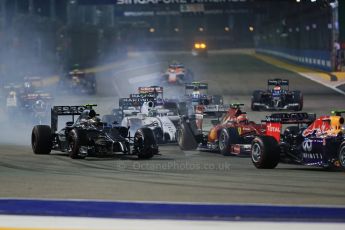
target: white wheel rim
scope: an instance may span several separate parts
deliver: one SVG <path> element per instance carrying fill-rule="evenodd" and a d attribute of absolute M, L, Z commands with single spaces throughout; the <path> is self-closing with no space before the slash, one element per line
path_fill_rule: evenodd
<path fill-rule="evenodd" d="M 220 136 L 219 141 L 219 146 L 220 150 L 222 150 L 226 148 L 225 145 L 225 138 L 226 138 L 223 132 Z"/>
<path fill-rule="evenodd" d="M 254 143 L 252 147 L 252 151 L 251 149 L 252 155 L 252 160 L 256 163 L 260 161 L 261 157 L 261 148 L 259 144 L 258 143 Z"/>

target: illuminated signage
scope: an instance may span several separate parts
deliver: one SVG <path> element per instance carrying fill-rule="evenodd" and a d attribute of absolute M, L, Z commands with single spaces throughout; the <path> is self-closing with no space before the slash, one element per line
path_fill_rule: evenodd
<path fill-rule="evenodd" d="M 245 2 L 248 0 L 116 0 L 116 4 L 119 5 L 135 5 L 154 4 L 190 4 L 197 3 L 201 4 L 206 3 L 228 3 Z"/>

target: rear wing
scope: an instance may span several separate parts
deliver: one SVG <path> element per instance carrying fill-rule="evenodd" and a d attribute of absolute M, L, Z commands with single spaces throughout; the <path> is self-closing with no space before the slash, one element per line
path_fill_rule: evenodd
<path fill-rule="evenodd" d="M 244 104 L 242 103 L 233 103 L 228 106 L 231 108 L 238 109 L 244 106 Z"/>
<path fill-rule="evenodd" d="M 267 118 L 261 122 L 271 123 L 290 124 L 310 124 L 315 121 L 316 117 L 316 115 L 315 113 L 311 113 L 300 112 L 296 113 L 275 113 L 265 117 Z"/>
<path fill-rule="evenodd" d="M 283 86 L 289 86 L 289 80 L 283 79 L 269 79 L 267 83 L 268 86 L 274 86 L 278 85 Z"/>
<path fill-rule="evenodd" d="M 142 94 L 138 93 L 140 94 L 130 94 L 130 98 L 155 98 L 158 96 L 154 93 L 140 93 Z"/>
<path fill-rule="evenodd" d="M 299 112 L 301 113 L 276 113 L 266 117 L 266 118 L 267 119 L 262 121 L 266 123 L 266 135 L 274 137 L 280 143 L 282 125 L 285 124 L 305 124 L 309 125 L 315 121 L 316 119 L 316 114 L 312 113 L 305 113 Z"/>
<path fill-rule="evenodd" d="M 120 98 L 119 101 L 119 107 L 123 107 L 121 108 L 128 107 L 135 107 L 142 106 L 144 102 L 155 101 L 155 98 L 149 97 L 141 97 L 139 98 Z"/>
<path fill-rule="evenodd" d="M 86 72 L 78 69 L 76 69 L 74 70 L 69 71 L 69 75 L 84 75 L 85 73 Z"/>
<path fill-rule="evenodd" d="M 42 93 L 37 92 L 39 93 L 31 93 L 24 96 L 25 99 L 30 100 L 35 100 L 39 99 L 46 100 L 52 100 L 53 98 L 50 93 L 46 93 L 40 92 Z"/>
<path fill-rule="evenodd" d="M 330 112 L 332 113 L 330 114 L 337 116 L 342 116 L 340 115 L 345 113 L 345 110 L 334 110 Z"/>
<path fill-rule="evenodd" d="M 196 114 L 202 114 L 203 116 L 210 117 L 215 117 L 217 118 L 222 116 L 223 114 L 228 112 L 228 111 L 231 107 L 231 105 L 201 105 L 202 108 L 203 109 L 198 111 L 198 108 L 196 108 Z"/>
<path fill-rule="evenodd" d="M 138 87 L 138 93 L 140 94 L 155 93 L 153 94 L 158 93 L 163 93 L 163 87 L 159 86 L 152 86 L 148 87 Z"/>
<path fill-rule="evenodd" d="M 185 86 L 186 91 L 188 89 L 194 89 L 196 86 L 198 89 L 202 89 L 207 90 L 208 88 L 208 83 L 194 82 L 192 83 L 186 83 Z"/>
<path fill-rule="evenodd" d="M 52 108 L 51 109 L 51 127 L 52 133 L 55 133 L 57 131 L 58 125 L 58 117 L 61 116 L 72 116 L 73 121 L 74 123 L 74 116 L 79 115 L 85 110 L 88 109 L 90 110 L 97 106 L 96 104 L 87 104 L 87 105 L 67 106 L 55 106 Z"/>

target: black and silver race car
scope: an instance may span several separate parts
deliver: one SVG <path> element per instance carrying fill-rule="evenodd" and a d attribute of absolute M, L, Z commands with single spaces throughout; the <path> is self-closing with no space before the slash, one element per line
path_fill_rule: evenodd
<path fill-rule="evenodd" d="M 281 79 L 270 79 L 267 83 L 267 90 L 254 90 L 251 100 L 251 108 L 253 111 L 264 110 L 291 110 L 298 111 L 302 110 L 303 106 L 303 95 L 300 91 L 296 90 L 292 91 L 289 90 L 289 81 Z"/>
<path fill-rule="evenodd" d="M 137 155 L 139 159 L 147 159 L 151 158 L 158 153 L 158 148 L 152 130 L 148 128 L 139 128 L 131 138 L 127 127 L 119 126 L 115 124 L 108 124 L 99 120 L 93 107 L 97 105 L 86 105 L 84 106 L 54 106 L 51 110 L 51 126 L 45 125 L 35 125 L 32 131 L 31 142 L 34 154 L 48 154 L 53 150 L 67 152 L 71 158 L 77 159 L 81 159 L 92 155 L 96 156 L 100 154 L 111 154 L 117 152 L 133 155 Z M 58 123 L 59 116 L 72 116 L 72 121 L 66 122 L 66 126 L 57 133 Z M 80 116 L 74 121 L 76 115 Z"/>

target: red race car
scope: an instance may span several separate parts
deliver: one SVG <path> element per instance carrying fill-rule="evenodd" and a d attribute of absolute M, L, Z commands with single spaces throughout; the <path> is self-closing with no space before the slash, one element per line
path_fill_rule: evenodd
<path fill-rule="evenodd" d="M 188 117 L 183 117 L 181 120 L 181 124 L 178 133 L 178 143 L 181 149 L 186 150 L 191 150 L 196 149 L 222 153 L 224 155 L 244 155 L 242 154 L 249 155 L 252 141 L 256 136 L 265 134 L 266 128 L 266 124 L 257 124 L 254 122 L 249 120 L 246 113 L 241 110 L 242 104 L 233 104 L 229 106 L 219 105 L 199 106 L 195 115 Z M 207 132 L 203 131 L 203 126 L 205 122 L 210 117 L 218 117 L 219 118 L 211 120 L 212 126 Z"/>

